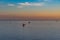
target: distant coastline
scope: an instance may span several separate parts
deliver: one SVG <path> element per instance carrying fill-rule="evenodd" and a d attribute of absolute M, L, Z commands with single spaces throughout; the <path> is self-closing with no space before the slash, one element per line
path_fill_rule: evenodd
<path fill-rule="evenodd" d="M 0 19 L 0 21 L 60 21 L 60 19 L 27 19 L 29 20 L 23 19 Z"/>

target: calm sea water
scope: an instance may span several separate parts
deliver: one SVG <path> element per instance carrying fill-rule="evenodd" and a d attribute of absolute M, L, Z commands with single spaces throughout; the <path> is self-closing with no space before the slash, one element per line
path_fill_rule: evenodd
<path fill-rule="evenodd" d="M 57 21 L 31 21 L 31 23 L 29 25 L 27 21 L 0 21 L 0 40 L 60 40 L 60 21 L 56 22 Z M 24 22 L 26 25 L 23 29 L 22 25 Z"/>

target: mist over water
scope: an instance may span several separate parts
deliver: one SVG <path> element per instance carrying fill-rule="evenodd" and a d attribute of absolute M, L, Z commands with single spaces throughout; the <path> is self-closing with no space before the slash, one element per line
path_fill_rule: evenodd
<path fill-rule="evenodd" d="M 56 22 L 57 21 L 31 21 L 30 25 L 29 23 L 28 25 L 28 21 L 0 21 L 0 40 L 60 40 L 60 21 Z M 22 24 L 25 23 L 26 25 L 23 30 Z"/>

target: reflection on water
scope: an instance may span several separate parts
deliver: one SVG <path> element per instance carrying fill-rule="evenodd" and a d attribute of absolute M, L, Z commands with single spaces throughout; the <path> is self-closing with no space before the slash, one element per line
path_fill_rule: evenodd
<path fill-rule="evenodd" d="M 27 21 L 0 21 L 0 40 L 60 40 L 60 20 L 59 22 L 53 21 L 31 21 L 31 23 L 29 25 Z M 24 22 L 26 25 L 23 29 L 22 25 Z"/>

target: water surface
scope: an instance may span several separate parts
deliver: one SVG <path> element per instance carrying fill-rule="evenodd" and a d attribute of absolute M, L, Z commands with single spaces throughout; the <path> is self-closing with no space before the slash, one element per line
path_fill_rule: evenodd
<path fill-rule="evenodd" d="M 27 21 L 0 21 L 0 40 L 60 40 L 60 21 L 56 22 L 57 21 L 31 21 L 31 23 L 29 25 Z M 26 25 L 23 30 L 22 24 L 25 23 Z"/>

